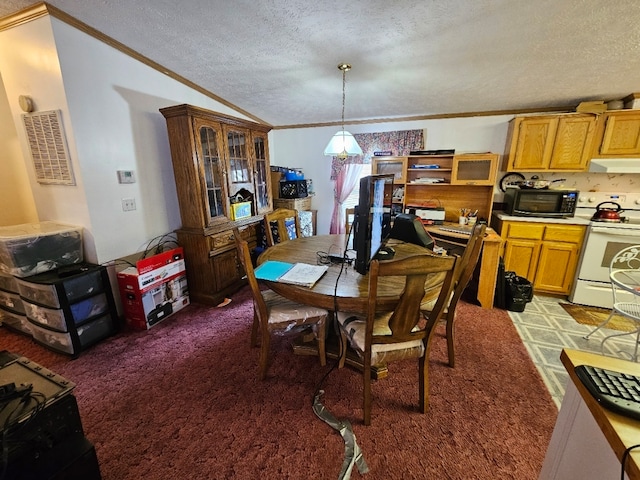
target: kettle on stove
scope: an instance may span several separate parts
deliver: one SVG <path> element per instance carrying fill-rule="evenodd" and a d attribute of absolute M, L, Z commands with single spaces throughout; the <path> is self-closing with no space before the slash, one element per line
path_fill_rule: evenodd
<path fill-rule="evenodd" d="M 606 201 L 597 205 L 595 214 L 591 218 L 592 221 L 597 221 L 610 222 L 617 223 L 622 221 L 620 214 L 623 211 L 621 206 L 617 202 Z M 617 208 L 603 208 L 602 206 L 606 204 L 610 204 L 615 206 Z"/>

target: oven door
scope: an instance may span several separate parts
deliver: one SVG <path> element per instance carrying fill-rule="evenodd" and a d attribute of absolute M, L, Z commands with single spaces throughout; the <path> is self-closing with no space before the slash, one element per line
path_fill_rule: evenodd
<path fill-rule="evenodd" d="M 627 247 L 640 244 L 640 230 L 626 228 L 604 227 L 591 225 L 589 229 L 582 255 L 579 269 L 578 278 L 586 280 L 609 283 L 609 266 L 612 259 L 617 252 Z"/>
<path fill-rule="evenodd" d="M 582 253 L 580 263 L 572 291 L 568 299 L 574 303 L 605 308 L 611 308 L 613 303 L 611 283 L 609 277 L 609 267 L 611 260 L 620 250 L 629 246 L 640 244 L 640 230 L 636 229 L 595 226 L 591 225 L 589 229 Z M 626 300 L 623 294 L 621 299 Z"/>

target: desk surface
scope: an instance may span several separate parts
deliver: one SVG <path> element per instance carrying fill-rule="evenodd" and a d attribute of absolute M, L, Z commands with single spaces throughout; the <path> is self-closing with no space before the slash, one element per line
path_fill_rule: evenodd
<path fill-rule="evenodd" d="M 311 288 L 275 282 L 266 282 L 270 288 L 286 298 L 302 303 L 330 310 L 337 308 L 341 311 L 365 311 L 368 298 L 368 276 L 357 273 L 353 267 L 345 264 L 343 269 L 341 265 L 331 265 L 325 275 Z M 259 264 L 269 260 L 275 260 L 293 263 L 299 262 L 303 263 L 316 264 L 318 259 L 317 252 L 324 252 L 340 256 L 344 248 L 346 235 L 323 235 L 299 238 L 269 247 L 258 259 Z M 397 302 L 404 286 L 404 279 L 396 277 L 381 278 L 379 285 L 378 306 L 382 309 L 393 309 Z M 394 260 L 418 254 L 423 254 L 431 252 L 423 247 L 396 241 L 392 241 L 387 244 L 395 249 Z M 431 285 L 426 286 L 437 294 L 445 275 L 433 275 Z"/>
<path fill-rule="evenodd" d="M 571 379 L 619 460 L 621 460 L 626 448 L 640 443 L 640 421 L 629 418 L 610 411 L 602 407 L 589 392 L 576 375 L 574 370 L 575 366 L 585 364 L 636 375 L 640 375 L 640 365 L 633 362 L 575 350 L 565 349 L 561 355 L 561 359 Z M 632 451 L 628 460 L 626 471 L 631 479 L 640 479 L 640 448 Z"/>

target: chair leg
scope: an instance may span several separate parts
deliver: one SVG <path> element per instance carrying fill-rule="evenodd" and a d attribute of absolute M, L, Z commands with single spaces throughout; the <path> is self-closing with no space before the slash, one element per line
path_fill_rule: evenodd
<path fill-rule="evenodd" d="M 266 379 L 269 363 L 270 336 L 268 331 L 261 336 L 261 340 L 259 362 L 259 379 L 262 380 Z"/>
<path fill-rule="evenodd" d="M 455 362 L 454 329 L 455 313 L 449 312 L 446 318 L 446 333 L 448 356 L 448 361 L 451 368 L 455 368 Z"/>
<path fill-rule="evenodd" d="M 345 364 L 346 359 L 348 339 L 346 334 L 341 326 L 339 326 L 340 339 L 340 356 L 339 361 L 338 368 L 343 368 Z"/>
<path fill-rule="evenodd" d="M 325 346 L 326 342 L 326 325 L 327 317 L 320 327 L 318 327 L 317 334 L 318 353 L 320 360 L 321 367 L 326 365 L 326 350 Z"/>
<path fill-rule="evenodd" d="M 254 308 L 254 314 L 251 335 L 251 347 L 254 347 L 258 346 L 258 338 L 259 328 L 260 326 L 258 317 Z"/>
<path fill-rule="evenodd" d="M 367 356 L 365 359 L 363 367 L 363 395 L 364 425 L 368 427 L 371 423 L 371 411 L 372 407 L 371 390 L 371 359 Z"/>
<path fill-rule="evenodd" d="M 426 351 L 423 356 L 418 359 L 419 377 L 419 411 L 424 414 L 426 414 L 428 410 L 429 402 L 428 367 L 428 355 Z"/>
<path fill-rule="evenodd" d="M 599 330 L 603 327 L 608 324 L 608 323 L 613 317 L 616 311 L 612 309 L 610 315 L 601 323 L 593 330 L 590 333 L 583 337 L 583 338 L 588 340 L 590 336 Z"/>

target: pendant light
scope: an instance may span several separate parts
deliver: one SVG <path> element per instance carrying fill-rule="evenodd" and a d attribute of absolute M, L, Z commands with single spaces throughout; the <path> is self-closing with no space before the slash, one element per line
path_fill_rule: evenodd
<path fill-rule="evenodd" d="M 345 131 L 344 126 L 345 96 L 346 76 L 346 72 L 351 69 L 351 65 L 346 63 L 342 63 L 338 65 L 338 69 L 342 71 L 343 78 L 342 95 L 342 129 L 335 134 L 333 136 L 324 151 L 324 155 L 341 158 L 346 158 L 349 156 L 362 155 L 363 151 L 351 133 Z"/>

